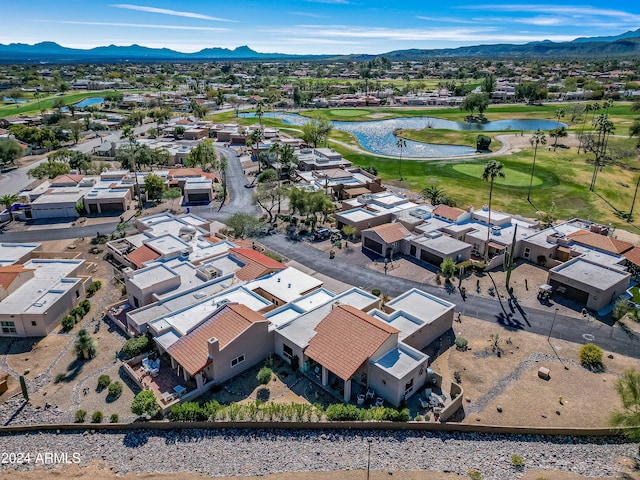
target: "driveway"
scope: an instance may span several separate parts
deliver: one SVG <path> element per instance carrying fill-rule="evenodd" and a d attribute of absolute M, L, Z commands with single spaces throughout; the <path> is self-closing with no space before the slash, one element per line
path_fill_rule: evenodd
<path fill-rule="evenodd" d="M 593 342 L 610 352 L 640 358 L 640 336 L 630 336 L 617 326 L 612 327 L 600 321 L 579 319 L 557 314 L 554 320 L 554 313 L 533 307 L 522 307 L 522 314 L 517 308 L 511 309 L 506 300 L 481 296 L 469 291 L 464 301 L 457 291 L 448 292 L 444 289 L 402 278 L 395 277 L 355 264 L 348 264 L 336 259 L 330 260 L 328 255 L 305 242 L 293 242 L 282 234 L 260 238 L 260 242 L 270 249 L 284 256 L 333 279 L 370 291 L 376 288 L 389 295 L 394 297 L 412 288 L 417 288 L 456 304 L 455 312 L 461 312 L 463 321 L 466 315 L 496 324 L 496 332 L 520 329 L 576 343 L 584 343 Z"/>
<path fill-rule="evenodd" d="M 214 146 L 218 152 L 227 159 L 227 166 L 226 177 L 229 202 L 218 209 L 215 209 L 210 206 L 198 206 L 190 207 L 191 212 L 208 220 L 213 220 L 224 221 L 232 215 L 236 213 L 246 213 L 257 216 L 261 213 L 260 209 L 253 203 L 253 197 L 254 189 L 245 188 L 245 184 L 248 182 L 243 172 L 240 159 L 235 150 L 231 148 L 218 146 Z"/>

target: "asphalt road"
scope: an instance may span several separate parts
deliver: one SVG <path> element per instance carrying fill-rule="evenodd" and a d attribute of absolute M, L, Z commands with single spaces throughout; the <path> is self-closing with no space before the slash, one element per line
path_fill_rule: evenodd
<path fill-rule="evenodd" d="M 554 319 L 554 313 L 540 308 L 523 307 L 521 312 L 516 308 L 511 309 L 507 300 L 481 296 L 471 292 L 467 292 L 467 297 L 464 301 L 456 290 L 450 294 L 444 289 L 402 278 L 395 277 L 337 260 L 330 260 L 327 254 L 304 242 L 293 242 L 282 234 L 260 238 L 260 242 L 269 248 L 318 272 L 345 283 L 357 286 L 369 291 L 376 288 L 393 297 L 415 287 L 456 304 L 456 311 L 469 316 L 494 323 L 507 331 L 520 329 L 576 343 L 595 343 L 607 351 L 640 359 L 640 337 L 636 336 L 632 338 L 620 328 L 616 326 L 612 327 L 600 321 L 580 319 L 559 315 Z"/>

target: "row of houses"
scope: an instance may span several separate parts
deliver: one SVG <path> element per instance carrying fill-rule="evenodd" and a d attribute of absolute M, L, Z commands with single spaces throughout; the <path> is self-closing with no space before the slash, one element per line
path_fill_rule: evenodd
<path fill-rule="evenodd" d="M 243 243 L 234 243 L 213 234 L 221 225 L 209 225 L 192 215 L 177 217 L 165 214 L 136 220 L 140 234 L 106 244 L 115 257 L 129 267 L 124 272 L 128 300 L 110 308 L 110 316 L 131 335 L 147 334 L 153 337 L 158 351 L 159 369 L 149 375 L 139 357 L 130 361 L 125 368 L 138 384 L 155 392 L 164 410 L 178 401 L 195 398 L 213 385 L 223 383 L 274 354 L 344 401 L 352 401 L 369 390 L 393 405 L 398 405 L 435 378 L 428 373 L 429 358 L 422 350 L 452 327 L 454 305 L 417 289 L 411 290 L 387 303 L 363 289 L 353 288 L 337 293 L 326 290 L 322 281 L 272 259 Z M 130 250 L 122 250 L 123 242 L 139 246 Z M 158 243 L 171 248 L 161 252 Z M 162 382 L 154 380 L 154 375 L 163 376 Z M 162 387 L 168 382 L 176 387 Z"/>
<path fill-rule="evenodd" d="M 474 210 L 472 206 L 464 209 L 443 205 L 433 206 L 425 204 L 416 205 L 388 191 L 379 194 L 353 200 L 359 207 L 335 214 L 339 227 L 348 224 L 359 228 L 363 249 L 385 258 L 403 255 L 438 267 L 447 258 L 451 258 L 457 263 L 473 260 L 483 260 L 486 251 L 489 258 L 488 269 L 502 267 L 505 252 L 512 249 L 515 256 L 549 269 L 548 282 L 557 293 L 595 311 L 601 311 L 626 292 L 631 278 L 629 266 L 640 266 L 640 248 L 630 243 L 613 238 L 611 230 L 607 227 L 579 219 L 573 219 L 555 226 L 541 229 L 538 223 L 495 211 L 491 211 L 490 222 L 488 208 Z"/>

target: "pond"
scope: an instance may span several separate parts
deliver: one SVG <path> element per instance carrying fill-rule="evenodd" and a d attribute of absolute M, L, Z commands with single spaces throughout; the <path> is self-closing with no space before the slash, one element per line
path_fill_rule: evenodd
<path fill-rule="evenodd" d="M 25 99 L 6 97 L 6 96 L 2 98 L 4 102 L 19 103 L 26 103 L 30 100 Z"/>
<path fill-rule="evenodd" d="M 97 97 L 95 98 L 86 98 L 79 102 L 75 104 L 75 107 L 80 107 L 80 108 L 98 104 L 105 102 L 103 97 Z"/>
<path fill-rule="evenodd" d="M 415 130 L 427 128 L 432 128 L 462 131 L 500 131 L 507 130 L 522 131 L 549 130 L 556 127 L 556 121 L 550 120 L 519 119 L 494 121 L 483 124 L 451 121 L 432 117 L 408 117 L 391 119 L 360 122 L 331 122 L 335 129 L 353 134 L 363 148 L 377 154 L 395 156 L 400 156 L 400 151 L 396 145 L 397 137 L 392 133 L 398 128 Z M 407 158 L 426 158 L 449 157 L 471 154 L 475 153 L 475 147 L 456 145 L 432 144 L 406 140 L 406 147 L 403 148 L 402 155 Z M 281 112 L 268 112 L 263 117 L 279 119 L 287 125 L 300 126 L 312 120 L 301 115 Z M 240 114 L 241 117 L 250 118 L 256 117 L 254 112 Z"/>

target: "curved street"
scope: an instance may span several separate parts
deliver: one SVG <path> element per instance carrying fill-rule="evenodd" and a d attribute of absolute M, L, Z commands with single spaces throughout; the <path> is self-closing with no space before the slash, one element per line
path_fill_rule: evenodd
<path fill-rule="evenodd" d="M 388 275 L 356 265 L 347 264 L 329 259 L 326 253 L 317 249 L 305 242 L 292 242 L 283 234 L 261 237 L 259 242 L 272 250 L 290 259 L 298 262 L 320 273 L 345 283 L 360 287 L 369 291 L 376 288 L 393 297 L 412 288 L 417 288 L 456 304 L 456 312 L 461 312 L 463 316 L 469 316 L 494 323 L 507 330 L 521 329 L 543 335 L 549 335 L 555 338 L 577 343 L 587 343 L 584 336 L 594 336 L 592 342 L 611 352 L 633 357 L 640 358 L 640 341 L 636 335 L 633 339 L 619 327 L 612 327 L 600 321 L 591 321 L 560 315 L 553 321 L 553 314 L 545 310 L 528 307 L 523 308 L 524 316 L 516 310 L 512 315 L 506 300 L 499 301 L 495 298 L 468 293 L 465 302 L 457 291 L 449 293 L 444 289 L 406 279 Z"/>

